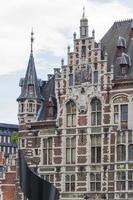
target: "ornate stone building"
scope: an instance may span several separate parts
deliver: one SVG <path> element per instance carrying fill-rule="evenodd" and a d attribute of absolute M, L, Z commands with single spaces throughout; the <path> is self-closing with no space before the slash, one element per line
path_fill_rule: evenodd
<path fill-rule="evenodd" d="M 95 30 L 90 34 L 88 26 L 88 21 L 83 11 L 83 15 L 80 21 L 80 36 L 78 39 L 75 32 L 73 36 L 73 51 L 68 45 L 67 60 L 67 64 L 64 64 L 64 60 L 61 61 L 61 67 L 54 69 L 54 75 L 48 75 L 48 81 L 43 81 L 37 78 L 32 49 L 32 47 L 28 66 L 25 78 L 20 79 L 21 93 L 18 99 L 19 109 L 18 115 L 20 131 L 20 136 L 19 145 L 29 160 L 30 166 L 36 170 L 38 175 L 51 182 L 60 190 L 60 200 L 106 199 L 133 199 L 133 57 L 132 53 L 133 49 L 133 20 L 115 22 L 98 44 L 95 40 Z M 31 40 L 31 46 L 33 41 L 33 34 Z"/>

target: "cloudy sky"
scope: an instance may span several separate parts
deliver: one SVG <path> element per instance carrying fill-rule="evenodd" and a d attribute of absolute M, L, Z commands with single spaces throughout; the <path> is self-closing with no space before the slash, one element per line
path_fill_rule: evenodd
<path fill-rule="evenodd" d="M 59 0 L 10 0 L 0 0 L 0 72 L 0 123 L 17 123 L 17 106 L 16 99 L 19 95 L 20 89 L 18 85 L 20 77 L 24 77 L 29 57 L 30 47 L 30 36 L 31 28 L 33 27 L 35 35 L 34 50 L 34 54 L 37 72 L 39 78 L 46 79 L 47 77 L 47 73 L 52 73 L 54 67 L 59 67 L 61 58 L 66 56 L 66 50 L 68 45 L 72 45 L 73 32 L 76 31 L 78 36 L 79 30 L 79 21 L 82 15 L 82 9 L 84 5 L 89 23 L 90 35 L 93 28 L 96 32 L 96 39 L 98 42 L 114 22 L 114 21 L 123 20 L 129 18 L 133 18 L 133 4 L 131 0 Z"/>

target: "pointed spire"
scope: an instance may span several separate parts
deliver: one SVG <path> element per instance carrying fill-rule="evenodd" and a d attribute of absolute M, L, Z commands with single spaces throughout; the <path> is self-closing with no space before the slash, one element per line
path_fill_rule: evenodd
<path fill-rule="evenodd" d="M 34 36 L 33 38 L 34 34 L 33 29 L 32 27 L 31 34 L 31 53 L 33 53 L 33 48 Z"/>
<path fill-rule="evenodd" d="M 83 6 L 83 13 L 82 18 L 85 18 L 85 6 Z"/>
<path fill-rule="evenodd" d="M 31 34 L 31 49 L 30 56 L 27 69 L 26 72 L 25 78 L 24 78 L 22 87 L 21 94 L 18 99 L 18 100 L 25 99 L 39 99 L 43 100 L 43 97 L 41 95 L 40 88 L 40 84 L 38 78 L 37 80 L 37 75 L 34 61 L 33 52 L 33 43 L 34 39 L 33 36 L 34 34 L 32 29 Z"/>
<path fill-rule="evenodd" d="M 80 20 L 80 38 L 88 37 L 88 20 L 85 15 L 85 7 L 83 7 L 83 14 L 81 19 Z"/>

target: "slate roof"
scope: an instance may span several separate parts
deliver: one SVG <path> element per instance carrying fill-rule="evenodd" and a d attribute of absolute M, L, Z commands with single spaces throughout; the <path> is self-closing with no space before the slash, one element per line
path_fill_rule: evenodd
<path fill-rule="evenodd" d="M 43 98 L 40 91 L 41 83 L 41 81 L 37 79 L 37 76 L 35 66 L 33 54 L 31 51 L 26 73 L 25 78 L 20 80 L 20 84 L 19 84 L 22 88 L 21 93 L 17 100 L 17 101 L 21 100 L 30 99 L 38 99 L 43 100 Z M 33 91 L 31 92 L 29 92 L 29 86 L 33 86 Z"/>
<path fill-rule="evenodd" d="M 125 48 L 125 52 L 129 58 L 129 59 L 131 62 L 130 66 L 129 67 L 128 73 L 126 78 L 129 79 L 133 79 L 133 40 L 131 36 L 131 30 L 133 27 L 133 20 L 131 19 L 129 20 L 128 20 L 116 22 L 113 25 L 109 30 L 104 36 L 101 40 L 101 43 L 103 52 L 105 52 L 106 51 L 108 55 L 108 71 L 110 71 L 111 67 L 111 65 L 114 65 L 114 79 L 117 79 L 120 73 L 120 62 L 121 62 L 123 58 L 117 57 L 116 54 L 117 46 L 122 46 Z"/>
<path fill-rule="evenodd" d="M 55 107 L 53 119 L 56 119 L 57 112 L 56 108 L 57 110 L 57 104 L 55 96 L 55 78 L 54 76 L 49 80 L 48 81 L 44 86 L 42 89 L 42 94 L 44 98 L 44 100 L 41 112 L 39 114 L 37 117 L 37 120 L 46 120 L 47 118 L 47 104 L 49 100 L 49 98 L 52 98 L 52 100 L 55 105 Z"/>

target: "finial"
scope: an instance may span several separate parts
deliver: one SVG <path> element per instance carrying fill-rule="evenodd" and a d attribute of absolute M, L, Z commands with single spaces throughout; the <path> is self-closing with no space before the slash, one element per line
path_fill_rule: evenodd
<path fill-rule="evenodd" d="M 64 59 L 62 57 L 61 62 L 61 66 L 65 65 L 64 64 Z"/>
<path fill-rule="evenodd" d="M 70 46 L 69 44 L 67 48 L 68 52 L 69 54 L 70 52 Z"/>
<path fill-rule="evenodd" d="M 33 51 L 33 45 L 34 39 L 33 34 L 34 36 L 33 28 L 31 31 L 31 54 Z"/>
<path fill-rule="evenodd" d="M 93 28 L 92 33 L 92 37 L 95 37 L 95 30 Z"/>
<path fill-rule="evenodd" d="M 83 14 L 82 18 L 85 18 L 85 6 L 83 6 Z"/>
<path fill-rule="evenodd" d="M 76 38 L 76 33 L 75 31 L 73 35 L 75 41 Z"/>

